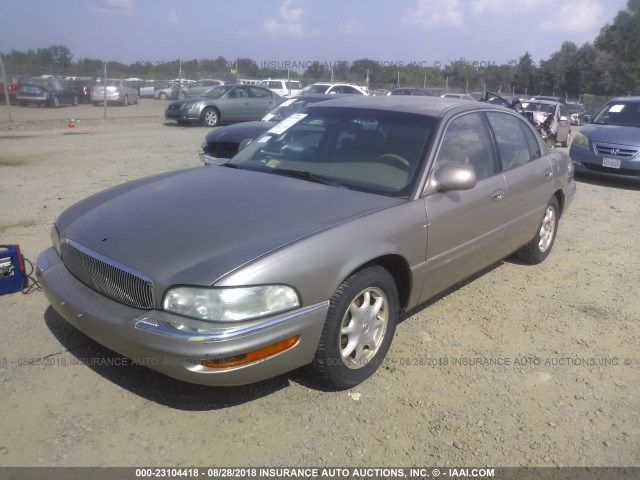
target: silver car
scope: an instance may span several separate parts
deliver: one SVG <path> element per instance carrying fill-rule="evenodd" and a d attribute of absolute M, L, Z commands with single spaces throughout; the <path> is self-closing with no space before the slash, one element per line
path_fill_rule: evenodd
<path fill-rule="evenodd" d="M 140 179 L 92 196 L 61 213 L 52 230 L 53 246 L 39 255 L 37 273 L 52 306 L 71 324 L 98 342 L 144 365 L 184 381 L 212 385 L 236 385 L 258 381 L 304 366 L 333 388 L 350 388 L 374 374 L 389 349 L 400 315 L 489 265 L 513 253 L 531 264 L 544 261 L 553 247 L 560 217 L 573 201 L 575 186 L 570 158 L 562 152 L 548 149 L 525 118 L 501 107 L 481 103 L 435 98 L 353 96 L 316 103 L 276 124 L 230 160 Z"/>
<path fill-rule="evenodd" d="M 130 104 L 137 104 L 139 101 L 139 94 L 137 89 L 132 87 L 129 81 L 118 79 L 107 79 L 107 80 L 94 85 L 91 91 L 91 101 L 93 105 L 98 105 L 105 102 L 105 98 L 107 103 L 117 103 L 126 106 Z M 105 86 L 106 88 L 106 97 L 105 94 Z"/>

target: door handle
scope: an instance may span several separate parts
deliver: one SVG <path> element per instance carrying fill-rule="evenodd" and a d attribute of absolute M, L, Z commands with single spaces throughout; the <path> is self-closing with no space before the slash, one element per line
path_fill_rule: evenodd
<path fill-rule="evenodd" d="M 503 199 L 504 197 L 504 191 L 500 189 L 500 190 L 495 191 L 492 195 L 493 202 L 494 201 L 498 201 Z"/>
<path fill-rule="evenodd" d="M 550 170 L 548 170 L 544 172 L 544 177 L 550 177 L 552 175 L 552 171 Z"/>

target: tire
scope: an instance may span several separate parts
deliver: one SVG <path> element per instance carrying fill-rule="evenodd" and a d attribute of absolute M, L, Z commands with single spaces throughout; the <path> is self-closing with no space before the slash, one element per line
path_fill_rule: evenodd
<path fill-rule="evenodd" d="M 27 106 L 27 102 L 25 101 L 19 101 L 19 106 L 21 107 L 25 107 Z"/>
<path fill-rule="evenodd" d="M 92 102 L 92 105 L 96 107 L 100 105 L 100 102 Z"/>
<path fill-rule="evenodd" d="M 159 95 L 159 99 L 162 100 L 167 100 L 168 97 L 166 93 L 162 92 Z"/>
<path fill-rule="evenodd" d="M 571 131 L 569 131 L 566 138 L 564 142 L 561 142 L 561 146 L 566 148 L 567 147 L 568 147 L 570 143 Z"/>
<path fill-rule="evenodd" d="M 122 105 L 125 106 L 125 107 L 129 105 L 128 96 L 126 95 L 125 94 Z"/>
<path fill-rule="evenodd" d="M 72 105 L 74 106 L 78 106 L 79 104 L 79 100 L 77 96 L 74 96 L 72 101 Z"/>
<path fill-rule="evenodd" d="M 522 260 L 530 264 L 538 264 L 544 261 L 549 254 L 553 246 L 556 237 L 560 212 L 557 198 L 554 196 L 545 209 L 544 216 L 534 238 L 517 252 L 517 256 Z"/>
<path fill-rule="evenodd" d="M 390 347 L 398 317 L 399 307 L 397 289 L 393 279 L 387 270 L 379 266 L 372 266 L 357 272 L 344 281 L 331 298 L 329 309 L 319 344 L 314 360 L 308 367 L 312 374 L 320 380 L 335 389 L 347 389 L 359 384 L 368 378 L 378 369 Z"/>
<path fill-rule="evenodd" d="M 214 127 L 218 125 L 220 120 L 219 112 L 215 108 L 211 107 L 206 107 L 203 111 L 201 115 L 201 121 L 204 126 L 209 127 Z"/>
<path fill-rule="evenodd" d="M 51 100 L 50 104 L 52 108 L 58 108 L 60 104 L 59 100 L 57 96 L 54 96 Z"/>
<path fill-rule="evenodd" d="M 182 91 L 180 92 L 179 93 L 177 98 L 179 99 L 183 99 L 187 97 L 186 92 Z"/>

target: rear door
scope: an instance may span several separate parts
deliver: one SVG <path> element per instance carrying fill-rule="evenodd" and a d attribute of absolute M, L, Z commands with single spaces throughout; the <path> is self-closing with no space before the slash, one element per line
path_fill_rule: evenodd
<path fill-rule="evenodd" d="M 424 198 L 427 215 L 427 230 L 428 240 L 426 253 L 428 278 L 424 278 L 421 302 L 496 261 L 505 255 L 504 240 L 506 207 L 505 203 L 506 185 L 503 175 L 498 171 L 489 129 L 482 113 L 474 112 L 460 115 L 450 121 L 441 140 L 431 174 L 444 164 L 468 164 L 474 167 L 477 179 L 477 185 L 469 190 L 431 193 Z"/>
<path fill-rule="evenodd" d="M 265 88 L 257 86 L 247 86 L 249 107 L 248 108 L 248 117 L 244 120 L 259 120 L 270 110 L 276 105 L 276 98 L 273 93 L 273 92 Z"/>
<path fill-rule="evenodd" d="M 494 111 L 486 113 L 496 142 L 500 166 L 506 183 L 505 219 L 509 219 L 508 231 L 505 240 L 505 246 L 509 251 L 513 251 L 531 240 L 540 224 L 545 208 L 550 200 L 553 192 L 553 178 L 551 162 L 530 125 L 518 115 Z"/>

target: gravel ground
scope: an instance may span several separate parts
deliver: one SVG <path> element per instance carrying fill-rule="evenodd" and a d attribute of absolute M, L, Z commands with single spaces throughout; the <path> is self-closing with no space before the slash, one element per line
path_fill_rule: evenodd
<path fill-rule="evenodd" d="M 640 188 L 615 182 L 580 181 L 573 208 L 562 218 L 553 254 L 542 265 L 531 267 L 507 259 L 407 316 L 398 327 L 386 364 L 371 379 L 350 391 L 328 392 L 300 370 L 256 385 L 232 388 L 212 388 L 181 383 L 136 365 L 98 345 L 69 326 L 49 307 L 42 292 L 0 296 L 0 393 L 0 466 L 311 466 L 640 466 L 640 252 L 638 248 Z M 161 111 L 166 103 L 142 100 L 142 105 L 109 109 L 109 120 L 100 120 L 102 109 L 88 106 L 59 109 L 12 109 L 14 124 L 7 123 L 6 106 L 0 108 L 0 243 L 20 243 L 24 254 L 32 260 L 49 245 L 49 226 L 64 208 L 94 192 L 142 176 L 198 164 L 198 148 L 207 130 L 200 127 L 181 128 L 164 122 Z M 80 121 L 74 129 L 65 127 L 71 114 Z"/>

